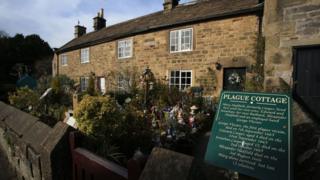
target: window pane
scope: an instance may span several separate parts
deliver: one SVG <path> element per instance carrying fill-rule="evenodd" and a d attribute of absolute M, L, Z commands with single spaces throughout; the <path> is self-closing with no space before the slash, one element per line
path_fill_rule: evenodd
<path fill-rule="evenodd" d="M 170 84 L 174 84 L 174 78 L 171 78 L 170 80 Z"/>
<path fill-rule="evenodd" d="M 175 84 L 179 84 L 179 78 L 175 78 Z"/>

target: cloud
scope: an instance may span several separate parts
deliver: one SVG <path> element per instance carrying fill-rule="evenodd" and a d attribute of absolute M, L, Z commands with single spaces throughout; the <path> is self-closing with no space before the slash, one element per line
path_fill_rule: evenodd
<path fill-rule="evenodd" d="M 113 24 L 161 10 L 162 6 L 163 0 L 0 0 L 0 30 L 3 30 L 7 32 L 11 35 L 15 35 L 17 33 L 23 33 L 24 35 L 33 34 L 38 34 L 53 47 L 59 47 L 71 40 L 74 36 L 74 27 L 79 19 L 81 25 L 87 26 L 87 32 L 92 31 L 93 20 L 92 19 L 101 8 L 105 8 L 105 16 L 107 20 L 107 25 Z"/>

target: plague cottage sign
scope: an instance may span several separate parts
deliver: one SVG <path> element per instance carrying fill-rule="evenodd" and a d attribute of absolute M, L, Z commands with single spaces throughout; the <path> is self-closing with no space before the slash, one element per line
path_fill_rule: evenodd
<path fill-rule="evenodd" d="M 280 94 L 252 93 L 240 92 L 232 92 L 224 91 L 221 95 L 219 105 L 208 146 L 205 160 L 211 164 L 229 169 L 264 180 L 276 179 L 289 180 L 292 178 L 290 173 L 291 165 L 290 158 L 292 154 L 290 149 L 291 143 L 291 99 L 288 95 Z"/>

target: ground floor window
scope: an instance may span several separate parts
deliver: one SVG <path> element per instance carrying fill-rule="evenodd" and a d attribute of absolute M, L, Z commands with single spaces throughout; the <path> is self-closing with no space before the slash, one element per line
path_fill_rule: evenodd
<path fill-rule="evenodd" d="M 192 71 L 190 70 L 173 70 L 169 72 L 171 73 L 170 74 L 169 83 L 170 88 L 176 88 L 180 90 L 183 90 L 189 87 L 191 87 L 192 83 Z"/>
<path fill-rule="evenodd" d="M 81 92 L 83 92 L 87 90 L 89 82 L 89 77 L 80 77 L 80 88 Z"/>
<path fill-rule="evenodd" d="M 122 76 L 124 75 L 119 75 L 117 81 L 118 81 L 117 83 L 118 87 L 118 91 L 122 91 L 127 92 L 129 90 L 130 82 L 130 78 L 128 77 Z"/>

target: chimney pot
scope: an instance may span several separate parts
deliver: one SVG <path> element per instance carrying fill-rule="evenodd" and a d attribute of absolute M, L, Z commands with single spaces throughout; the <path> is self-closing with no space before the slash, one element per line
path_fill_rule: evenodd
<path fill-rule="evenodd" d="M 105 27 L 106 25 L 106 20 L 104 18 L 104 10 L 102 9 L 101 8 L 100 12 L 98 12 L 97 16 L 93 18 L 94 22 L 93 29 L 94 27 L 94 31 L 100 30 L 101 29 Z"/>
<path fill-rule="evenodd" d="M 83 36 L 85 33 L 86 35 L 86 27 L 79 25 L 79 23 L 78 21 L 78 25 L 75 26 L 75 33 L 74 31 L 75 38 L 77 38 Z"/>
<path fill-rule="evenodd" d="M 164 0 L 163 7 L 164 7 L 164 11 L 165 13 L 169 12 L 179 4 L 179 0 Z"/>

